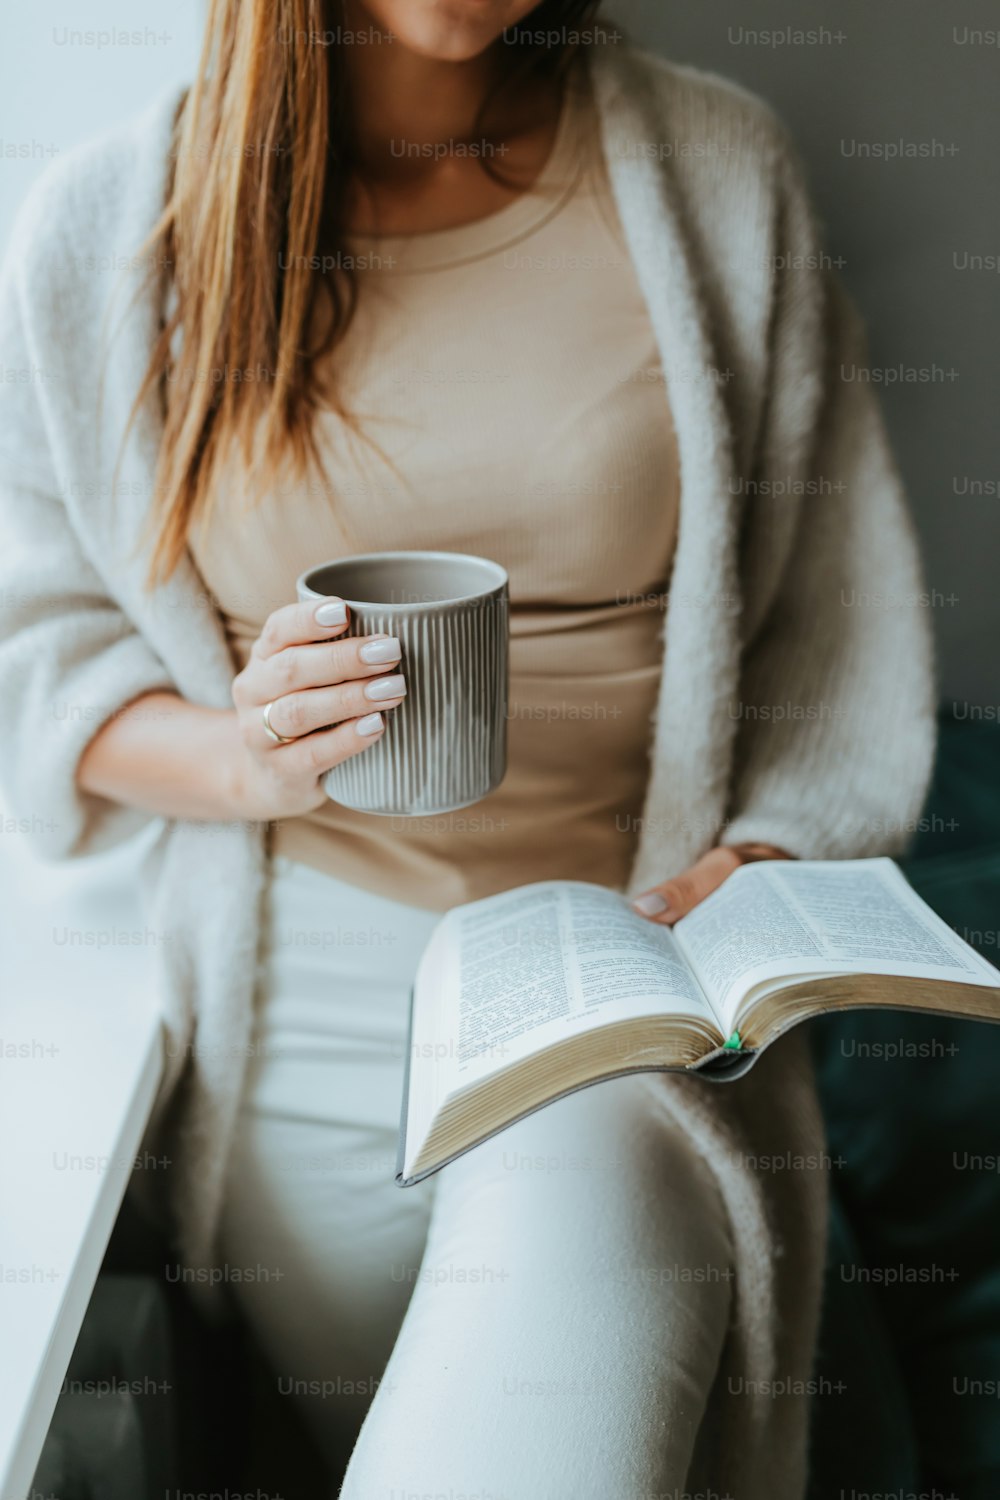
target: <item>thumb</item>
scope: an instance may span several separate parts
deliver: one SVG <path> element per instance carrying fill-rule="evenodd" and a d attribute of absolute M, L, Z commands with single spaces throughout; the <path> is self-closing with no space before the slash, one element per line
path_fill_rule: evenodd
<path fill-rule="evenodd" d="M 719 887 L 743 861 L 735 850 L 717 846 L 709 851 L 682 873 L 657 885 L 632 900 L 632 905 L 638 914 L 662 925 L 672 925 Z"/>

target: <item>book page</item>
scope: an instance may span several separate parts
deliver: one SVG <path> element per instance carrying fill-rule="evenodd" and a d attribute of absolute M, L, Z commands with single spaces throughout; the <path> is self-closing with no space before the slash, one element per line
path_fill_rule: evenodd
<path fill-rule="evenodd" d="M 996 985 L 1000 977 L 961 940 L 917 896 L 891 859 L 810 862 L 774 861 L 755 863 L 736 871 L 714 894 L 676 925 L 678 939 L 727 1030 L 732 1028 L 735 1012 L 749 988 L 765 980 L 806 974 L 857 973 L 894 975 Z"/>
<path fill-rule="evenodd" d="M 669 1014 L 695 1016 L 714 1027 L 718 1026 L 669 929 L 654 926 L 633 913 L 622 895 L 585 883 L 544 882 L 454 909 L 444 921 L 457 963 L 455 1074 L 451 1086 L 461 1085 L 510 1064 L 573 1032 L 634 1017 Z"/>

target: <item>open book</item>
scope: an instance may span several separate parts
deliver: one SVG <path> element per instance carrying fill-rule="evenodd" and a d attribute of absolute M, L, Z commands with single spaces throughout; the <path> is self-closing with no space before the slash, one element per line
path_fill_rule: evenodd
<path fill-rule="evenodd" d="M 713 1079 L 732 1080 L 750 1068 L 757 1054 L 795 1023 L 827 1010 L 875 1005 L 944 1012 L 990 1020 L 1000 1020 L 1000 975 L 928 908 L 890 858 L 831 862 L 760 861 L 738 868 L 721 887 L 671 929 L 638 917 L 622 895 L 593 884 L 555 881 L 530 885 L 452 909 L 438 924 L 419 965 L 412 997 L 409 1052 L 396 1181 L 408 1186 L 528 1113 L 579 1087 L 632 1071 L 700 1070 Z"/>

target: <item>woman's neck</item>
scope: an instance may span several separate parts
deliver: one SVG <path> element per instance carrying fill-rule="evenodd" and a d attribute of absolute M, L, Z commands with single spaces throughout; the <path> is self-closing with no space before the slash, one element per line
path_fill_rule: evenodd
<path fill-rule="evenodd" d="M 383 163 L 394 161 L 393 149 L 401 141 L 420 146 L 435 146 L 468 139 L 487 96 L 500 80 L 499 62 L 493 51 L 464 62 L 449 62 L 420 56 L 400 45 L 351 47 L 348 58 L 356 138 L 362 160 L 380 175 Z"/>
<path fill-rule="evenodd" d="M 497 211 L 530 187 L 547 160 L 557 130 L 560 92 L 553 80 L 537 81 L 498 97 L 498 113 L 491 112 L 488 143 L 478 122 L 484 103 L 502 81 L 505 60 L 496 47 L 468 61 L 450 62 L 421 56 L 400 44 L 346 48 L 359 176 L 349 214 L 351 229 L 395 234 L 431 231 L 470 222 Z M 482 169 L 485 158 L 496 168 L 496 176 Z"/>

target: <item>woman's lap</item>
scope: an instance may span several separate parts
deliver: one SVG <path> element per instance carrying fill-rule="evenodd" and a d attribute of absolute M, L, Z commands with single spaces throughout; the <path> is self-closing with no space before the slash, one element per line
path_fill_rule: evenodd
<path fill-rule="evenodd" d="M 281 902 L 296 902 L 301 922 L 307 883 L 288 881 L 278 890 L 264 979 L 272 991 L 258 1027 L 262 1055 L 245 1101 L 223 1223 L 223 1250 L 238 1297 L 264 1348 L 281 1393 L 295 1396 L 333 1464 L 366 1418 L 343 1487 L 344 1500 L 389 1500 L 393 1494 L 446 1492 L 552 1500 L 606 1493 L 636 1497 L 684 1486 L 694 1439 L 716 1372 L 729 1318 L 732 1255 L 726 1215 L 712 1178 L 639 1076 L 613 1080 L 576 1093 L 530 1116 L 415 1187 L 399 1190 L 393 1179 L 405 1006 L 399 995 L 384 994 L 368 1037 L 353 1012 L 349 1044 L 338 1044 L 336 1006 L 302 1005 L 303 986 L 334 991 L 338 964 L 317 962 L 312 980 L 276 941 Z M 392 967 L 401 973 L 422 936 L 419 920 L 393 944 Z M 341 1118 L 339 1081 L 350 1074 L 354 1118 Z M 368 911 L 389 930 L 394 915 L 385 903 Z"/>

